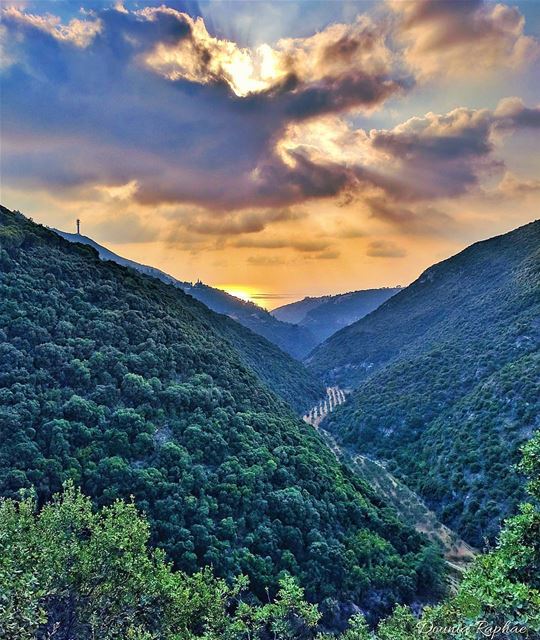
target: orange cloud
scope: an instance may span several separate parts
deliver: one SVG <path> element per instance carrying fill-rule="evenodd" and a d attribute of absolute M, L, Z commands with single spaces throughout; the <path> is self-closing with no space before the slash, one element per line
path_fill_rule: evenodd
<path fill-rule="evenodd" d="M 525 20 L 517 8 L 480 0 L 443 1 L 437 0 L 389 0 L 388 4 L 398 17 L 395 34 L 398 40 L 405 45 L 404 59 L 420 78 L 425 79 L 471 76 L 477 77 L 481 72 L 498 72 L 502 69 L 518 69 L 537 59 L 540 53 L 540 44 L 536 39 L 524 34 Z"/>
<path fill-rule="evenodd" d="M 406 255 L 406 251 L 393 242 L 388 240 L 374 240 L 368 244 L 366 255 L 371 257 L 394 258 L 404 257 Z"/>

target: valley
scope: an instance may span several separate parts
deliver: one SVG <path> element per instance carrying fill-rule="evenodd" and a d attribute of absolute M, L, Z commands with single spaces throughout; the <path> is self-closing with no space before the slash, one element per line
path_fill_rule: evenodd
<path fill-rule="evenodd" d="M 38 505 L 72 509 L 119 509 L 118 518 L 127 499 L 147 517 L 147 544 L 161 548 L 182 582 L 199 575 L 197 588 L 226 590 L 244 574 L 254 602 L 283 597 L 284 586 L 303 585 L 295 598 L 307 598 L 333 639 L 350 611 L 360 611 L 362 623 L 381 628 L 398 613 L 415 628 L 408 606 L 418 609 L 442 601 L 432 610 L 445 617 L 470 593 L 483 593 L 484 562 L 498 563 L 505 577 L 513 570 L 497 547 L 484 557 L 471 531 L 481 530 L 487 503 L 496 514 L 511 513 L 525 491 L 521 479 L 508 469 L 520 445 L 536 431 L 537 409 L 538 226 L 532 225 L 495 242 L 497 251 L 482 250 L 492 275 L 494 254 L 500 267 L 494 291 L 483 290 L 480 308 L 462 285 L 479 272 L 474 246 L 464 265 L 435 267 L 357 322 L 337 332 L 306 358 L 306 367 L 260 335 L 215 312 L 165 278 L 107 259 L 88 244 L 71 242 L 3 207 L 0 212 L 0 290 L 3 302 L 0 318 L 0 435 L 4 444 L 0 461 L 0 490 L 13 522 L 16 497 L 33 487 Z M 427 309 L 414 310 L 427 299 L 417 290 L 441 279 L 436 295 L 451 296 L 455 316 L 441 313 L 431 293 Z M 487 485 L 470 447 L 480 440 L 497 476 Z M 441 462 L 441 444 L 454 435 L 455 460 Z M 443 486 L 448 472 L 459 478 L 459 485 Z M 534 437 L 525 464 L 530 474 L 535 445 Z M 459 311 L 461 305 L 475 321 L 471 329 Z M 404 344 L 397 341 L 396 321 L 405 334 Z M 500 447 L 509 446 L 512 453 L 501 462 Z M 458 493 L 467 491 L 465 514 Z M 463 368 L 460 376 L 454 375 L 456 357 Z M 455 339 L 451 346 L 444 341 L 451 330 Z M 482 321 L 483 334 L 470 336 Z M 529 526 L 523 515 L 515 526 Z M 459 416 L 470 429 L 460 431 Z M 480 317 L 489 300 L 489 315 Z M 301 638 L 315 638 L 306 629 Z M 209 566 L 212 574 L 196 573 Z M 395 439 L 404 428 L 408 436 Z"/>
<path fill-rule="evenodd" d="M 335 436 L 326 429 L 324 421 L 333 410 L 345 402 L 347 393 L 338 387 L 328 387 L 326 398 L 320 401 L 303 417 L 304 421 L 314 427 L 321 435 L 338 460 L 347 465 L 351 470 L 372 487 L 396 510 L 402 520 L 413 527 L 420 533 L 424 534 L 432 541 L 441 546 L 449 569 L 447 578 L 450 586 L 455 591 L 463 573 L 479 552 L 461 539 L 458 534 L 440 522 L 434 512 L 427 507 L 421 497 L 392 475 L 381 462 L 371 459 L 367 456 L 356 453 L 338 443 Z"/>
<path fill-rule="evenodd" d="M 349 466 L 361 478 L 378 491 L 398 513 L 401 519 L 442 547 L 445 559 L 450 569 L 448 580 L 454 590 L 463 572 L 474 559 L 478 551 L 460 538 L 458 534 L 440 522 L 434 512 L 430 510 L 420 496 L 411 490 L 391 474 L 387 470 L 383 464 L 364 455 L 356 454 L 340 445 L 329 431 L 324 429 L 324 425 L 319 422 L 317 428 L 335 454 L 337 458 Z"/>
<path fill-rule="evenodd" d="M 540 322 L 540 222 L 536 221 L 505 235 L 476 244 L 425 271 L 419 278 L 369 315 L 332 336 L 305 359 L 308 368 L 328 385 L 341 385 L 354 389 L 346 403 L 328 415 L 324 425 L 339 441 L 357 453 L 384 462 L 389 471 L 422 497 L 440 520 L 463 537 L 471 546 L 482 547 L 485 538 L 493 542 L 503 521 L 524 497 L 523 483 L 510 470 L 519 460 L 520 448 L 540 426 Z"/>

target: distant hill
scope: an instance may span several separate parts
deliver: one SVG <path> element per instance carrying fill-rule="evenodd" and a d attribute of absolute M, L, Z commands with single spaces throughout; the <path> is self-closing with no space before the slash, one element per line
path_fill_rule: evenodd
<path fill-rule="evenodd" d="M 392 296 L 402 289 L 398 287 L 353 291 L 347 293 L 317 298 L 305 298 L 301 301 L 289 304 L 271 311 L 277 318 L 289 322 L 295 322 L 300 326 L 306 328 L 314 335 L 319 344 L 339 330 L 357 321 L 373 311 Z"/>
<path fill-rule="evenodd" d="M 160 270 L 122 257 L 107 249 L 90 238 L 82 235 L 63 232 L 55 229 L 54 231 L 67 240 L 92 246 L 98 253 L 103 260 L 110 260 L 159 279 L 182 289 L 214 311 L 227 315 L 246 327 L 277 345 L 282 350 L 296 358 L 302 358 L 316 346 L 317 342 L 314 337 L 308 329 L 280 321 L 264 309 L 253 303 L 244 301 L 223 291 L 200 282 L 194 284 L 176 279 Z"/>
<path fill-rule="evenodd" d="M 281 321 L 296 324 L 300 324 L 310 310 L 319 306 L 332 296 L 322 296 L 320 297 L 306 297 L 301 300 L 281 306 L 271 311 L 271 314 Z"/>
<path fill-rule="evenodd" d="M 508 515 L 521 497 L 521 484 L 508 469 L 518 458 L 518 448 L 540 424 L 540 222 L 536 221 L 505 235 L 475 244 L 455 256 L 429 268 L 413 284 L 395 295 L 370 315 L 340 331 L 314 350 L 306 362 L 313 372 L 324 377 L 327 383 L 356 389 L 348 401 L 325 421 L 325 427 L 362 453 L 388 461 L 388 467 L 429 503 L 443 521 L 475 545 L 481 546 L 483 536 L 494 537 L 502 518 Z"/>
<path fill-rule="evenodd" d="M 356 605 L 378 618 L 399 603 L 437 596 L 442 571 L 437 552 L 416 531 L 400 522 L 395 512 L 367 485 L 339 463 L 314 429 L 302 421 L 246 366 L 245 353 L 258 348 L 257 342 L 238 350 L 241 341 L 265 340 L 209 309 L 179 289 L 110 261 L 102 261 L 91 247 L 73 243 L 17 214 L 0 208 L 0 232 L 0 495 L 14 498 L 33 487 L 40 505 L 70 479 L 99 506 L 110 504 L 117 498 L 133 499 L 150 519 L 152 543 L 162 546 L 178 568 L 190 573 L 210 564 L 219 576 L 248 575 L 251 591 L 266 602 L 268 593 L 275 593 L 278 579 L 286 573 L 296 576 L 309 599 L 325 601 L 326 611 L 336 613 L 341 605 Z M 277 364 L 263 352 L 258 356 L 267 369 Z M 277 355 L 292 360 L 270 345 Z"/>

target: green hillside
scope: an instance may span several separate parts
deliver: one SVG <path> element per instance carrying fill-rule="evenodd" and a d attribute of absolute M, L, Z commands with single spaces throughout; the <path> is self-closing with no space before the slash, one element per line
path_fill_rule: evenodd
<path fill-rule="evenodd" d="M 223 317 L 218 323 L 220 332 L 232 343 L 246 365 L 254 370 L 269 388 L 285 400 L 300 414 L 324 395 L 324 385 L 294 358 L 288 355 L 280 349 L 269 339 L 265 339 L 262 334 L 254 329 L 250 330 L 244 327 L 241 322 L 235 322 Z M 212 310 L 229 315 L 240 306 L 243 310 L 247 303 L 218 290 L 199 283 L 194 286 L 188 282 L 182 282 L 155 268 L 126 259 L 110 251 L 86 236 L 53 230 L 68 241 L 87 245 L 96 250 L 102 260 L 111 261 L 130 268 L 179 288 L 188 293 Z M 216 323 L 216 317 L 199 306 L 197 311 L 210 322 Z M 207 290 L 215 293 L 214 300 L 203 300 L 196 294 Z M 224 298 L 231 301 L 227 309 L 218 308 L 211 302 L 218 302 Z M 269 315 L 265 310 L 257 308 L 262 314 Z M 280 324 L 274 318 L 270 317 L 272 323 Z"/>
<path fill-rule="evenodd" d="M 343 633 L 323 632 L 319 623 L 322 617 L 317 605 L 305 602 L 303 589 L 289 576 L 282 576 L 278 593 L 259 603 L 250 598 L 247 579 L 240 575 L 231 584 L 216 578 L 208 568 L 189 576 L 172 568 L 160 550 L 149 547 L 149 525 L 133 505 L 120 501 L 96 511 L 88 498 L 70 486 L 39 511 L 32 497 L 21 500 L 0 499 L 0 633 L 4 639 L 31 640 L 54 637 L 60 640 L 118 640 L 122 638 L 145 640 L 341 640 L 478 640 L 485 637 L 512 640 L 540 637 L 540 510 L 540 440 L 537 436 L 526 445 L 520 468 L 529 478 L 530 503 L 520 504 L 519 513 L 505 522 L 495 548 L 476 557 L 455 588 L 453 595 L 439 604 L 413 611 L 405 606 L 398 606 L 372 630 L 359 611 L 350 616 Z"/>
<path fill-rule="evenodd" d="M 2 300 L 0 328 L 0 494 L 15 498 L 21 489 L 35 487 L 40 504 L 71 479 L 100 506 L 131 496 L 150 519 L 152 543 L 162 546 L 180 569 L 190 572 L 212 564 L 218 576 L 249 575 L 253 592 L 264 598 L 266 585 L 273 591 L 284 570 L 296 576 L 310 598 L 336 603 L 354 601 L 375 616 L 397 602 L 434 594 L 440 581 L 440 564 L 423 537 L 400 523 L 394 511 L 384 505 L 373 491 L 338 463 L 317 434 L 261 383 L 236 350 L 241 336 L 252 338 L 251 332 L 233 332 L 233 322 L 213 313 L 178 289 L 110 262 L 102 262 L 92 248 L 67 242 L 50 231 L 4 209 L 0 214 L 0 295 Z"/>
<path fill-rule="evenodd" d="M 57 233 L 67 240 L 88 245 L 95 249 L 103 260 L 111 260 L 121 265 L 130 267 L 140 272 L 157 278 L 168 284 L 178 287 L 216 312 L 227 315 L 243 326 L 258 334 L 295 358 L 302 358 L 316 346 L 317 342 L 309 330 L 289 323 L 280 321 L 267 311 L 252 302 L 242 300 L 224 291 L 200 282 L 194 283 L 181 281 L 156 268 L 129 260 L 118 255 L 88 237 L 78 234 L 68 233 L 54 229 Z"/>
<path fill-rule="evenodd" d="M 518 447 L 540 424 L 540 369 L 538 352 L 540 339 L 540 222 L 535 222 L 502 236 L 473 245 L 456 256 L 428 269 L 417 281 L 362 320 L 336 334 L 311 354 L 308 363 L 313 371 L 342 386 L 358 387 L 348 402 L 329 417 L 324 426 L 361 452 L 388 461 L 388 468 L 422 496 L 444 521 L 475 545 L 482 546 L 484 536 L 494 537 L 502 518 L 510 513 L 522 495 L 521 483 L 507 472 L 517 458 Z"/>

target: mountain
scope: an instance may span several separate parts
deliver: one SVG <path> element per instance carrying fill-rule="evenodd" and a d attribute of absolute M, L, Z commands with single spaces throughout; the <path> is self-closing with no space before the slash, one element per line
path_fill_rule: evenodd
<path fill-rule="evenodd" d="M 273 344 L 258 334 L 243 328 L 239 323 L 223 319 L 220 328 L 221 333 L 232 343 L 246 365 L 255 371 L 268 387 L 287 402 L 300 414 L 324 395 L 324 388 L 318 379 L 309 372 L 302 364 L 279 349 Z M 221 291 L 199 284 L 194 286 L 188 282 L 182 282 L 155 268 L 126 259 L 110 251 L 89 238 L 75 234 L 53 231 L 71 242 L 77 242 L 91 247 L 97 251 L 100 258 L 125 266 L 179 288 L 191 295 L 195 292 L 203 291 L 203 297 L 207 299 L 206 288 L 215 293 L 215 301 L 219 302 L 220 298 L 233 299 L 228 308 L 233 309 L 238 302 L 241 307 L 243 302 Z M 218 313 L 226 313 L 219 308 Z M 212 306 L 206 303 L 206 307 Z"/>
<path fill-rule="evenodd" d="M 308 329 L 280 321 L 264 309 L 251 302 L 244 301 L 221 290 L 199 282 L 194 285 L 190 282 L 180 281 L 158 269 L 126 259 L 107 249 L 90 238 L 82 235 L 63 232 L 55 229 L 54 231 L 67 240 L 92 246 L 98 253 L 103 260 L 110 260 L 156 278 L 180 288 L 204 304 L 212 310 L 229 316 L 241 324 L 275 344 L 282 350 L 296 358 L 301 358 L 311 351 L 318 343 Z"/>
<path fill-rule="evenodd" d="M 294 357 L 299 359 L 305 356 L 316 346 L 317 342 L 313 335 L 307 328 L 280 321 L 267 311 L 252 302 L 240 300 L 224 291 L 209 286 L 203 283 L 199 282 L 185 291 L 217 313 L 225 314 L 256 333 L 264 337 Z"/>
<path fill-rule="evenodd" d="M 284 322 L 295 324 L 299 324 L 310 310 L 315 308 L 322 304 L 332 296 L 322 296 L 320 297 L 306 297 L 301 300 L 278 307 L 272 310 L 271 314 L 278 319 Z"/>
<path fill-rule="evenodd" d="M 325 420 L 324 427 L 359 452 L 386 461 L 388 469 L 421 495 L 448 526 L 476 546 L 482 546 L 484 536 L 492 538 L 522 495 L 521 482 L 508 470 L 517 460 L 519 447 L 540 424 L 540 222 L 534 222 L 505 235 L 475 244 L 455 256 L 428 269 L 417 280 L 365 318 L 335 334 L 309 356 L 306 364 L 329 383 L 356 389 L 348 401 Z"/>
<path fill-rule="evenodd" d="M 357 321 L 373 311 L 392 296 L 402 289 L 398 287 L 355 291 L 346 293 L 318 298 L 305 298 L 301 301 L 280 307 L 271 313 L 281 320 L 289 318 L 288 322 L 294 322 L 291 318 L 295 318 L 298 325 L 309 330 L 319 344 L 339 330 Z"/>
<path fill-rule="evenodd" d="M 310 599 L 324 600 L 328 611 L 350 601 L 377 617 L 399 602 L 437 596 L 442 560 L 425 538 L 399 521 L 396 514 L 369 486 L 340 464 L 315 430 L 301 420 L 255 375 L 230 339 L 235 323 L 213 312 L 177 288 L 109 261 L 102 261 L 92 247 L 70 243 L 49 230 L 3 208 L 0 212 L 0 431 L 0 495 L 16 498 L 21 490 L 34 487 L 39 505 L 71 479 L 100 507 L 130 496 L 149 518 L 152 543 L 161 545 L 178 568 L 190 573 L 211 564 L 218 576 L 249 575 L 253 592 L 266 601 L 266 585 L 273 592 L 285 571 L 298 578 Z M 244 329 L 234 334 L 234 341 L 250 340 L 254 334 Z"/>

